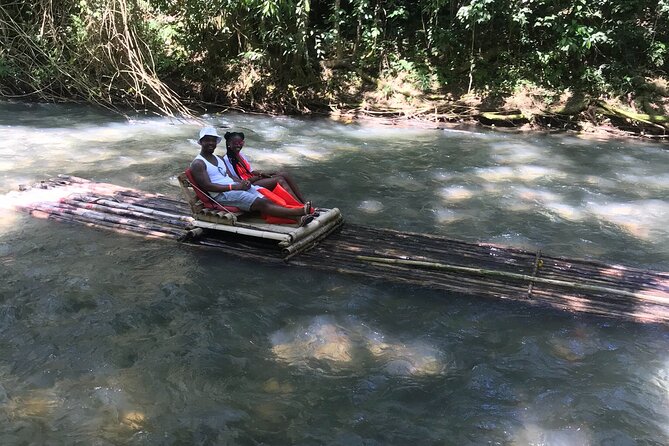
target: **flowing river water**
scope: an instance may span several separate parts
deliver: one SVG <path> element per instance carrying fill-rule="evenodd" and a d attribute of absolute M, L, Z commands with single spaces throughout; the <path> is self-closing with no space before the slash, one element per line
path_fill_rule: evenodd
<path fill-rule="evenodd" d="M 189 444 L 216 445 L 404 445 L 414 442 L 427 445 L 660 445 L 669 443 L 669 329 L 527 307 L 521 305 L 292 268 L 263 265 L 168 241 L 147 240 L 4 211 L 0 217 L 0 444 L 165 445 Z M 325 120 L 240 115 L 204 116 L 208 123 L 246 132 L 246 152 L 258 168 L 282 167 L 293 172 L 306 196 L 320 206 L 340 208 L 349 222 L 436 234 L 467 241 L 484 241 L 652 269 L 669 270 L 669 152 L 666 147 L 635 141 L 595 141 L 567 135 L 512 134 L 482 131 L 403 129 L 343 124 Z M 197 153 L 197 124 L 140 116 L 127 120 L 83 106 L 0 103 L 0 194 L 61 173 L 178 196 L 176 177 Z"/>

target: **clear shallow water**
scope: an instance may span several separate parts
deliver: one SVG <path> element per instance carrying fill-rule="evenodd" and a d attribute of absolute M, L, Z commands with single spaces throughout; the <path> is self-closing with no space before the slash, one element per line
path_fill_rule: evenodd
<path fill-rule="evenodd" d="M 288 267 L 259 265 L 168 242 L 148 241 L 4 212 L 0 219 L 0 444 L 380 444 L 547 444 L 666 444 L 669 440 L 669 330 L 527 308 L 523 306 L 355 279 Z M 246 131 L 248 154 L 260 168 L 279 164 L 295 174 L 307 196 L 323 206 L 339 206 L 351 222 L 543 249 L 549 253 L 669 270 L 669 153 L 661 147 L 637 142 L 596 142 L 570 137 L 373 128 L 319 121 L 226 114 L 208 121 Z M 87 107 L 0 104 L 0 193 L 61 172 L 178 196 L 175 177 L 198 151 L 194 141 L 199 125 L 139 117 L 130 123 Z"/>

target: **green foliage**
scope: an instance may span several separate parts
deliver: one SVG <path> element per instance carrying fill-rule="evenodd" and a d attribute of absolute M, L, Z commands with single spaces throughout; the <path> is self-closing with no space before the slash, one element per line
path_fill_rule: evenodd
<path fill-rule="evenodd" d="M 11 62 L 0 55 L 0 80 L 4 78 L 8 78 L 14 75 L 15 73 L 15 69 L 11 64 Z"/>
<path fill-rule="evenodd" d="M 659 68 L 665 64 L 667 52 L 667 44 L 660 42 L 653 42 L 649 48 L 649 56 L 652 64 Z"/>
<path fill-rule="evenodd" d="M 569 2 L 548 0 L 182 0 L 124 0 L 131 29 L 137 37 L 135 50 L 146 53 L 145 63 L 154 65 L 158 75 L 182 94 L 209 100 L 238 100 L 249 104 L 261 98 L 270 102 L 291 101 L 296 107 L 300 93 L 322 98 L 335 89 L 333 79 L 362 79 L 371 87 L 375 78 L 399 76 L 425 92 L 440 87 L 451 91 L 462 89 L 509 91 L 526 83 L 555 90 L 567 88 L 594 92 L 623 92 L 633 88 L 629 79 L 663 75 L 669 71 L 669 0 L 574 0 Z M 47 0 L 41 0 L 34 9 L 19 1 L 0 6 L 0 22 L 17 24 L 0 32 L 0 42 L 7 51 L 18 51 L 16 35 L 7 29 L 23 29 L 31 41 L 43 50 L 33 54 L 35 67 L 28 70 L 36 88 L 45 88 L 54 78 L 63 79 L 59 86 L 73 85 L 54 66 L 66 59 L 70 69 L 114 85 L 121 78 L 112 61 L 123 52 L 99 53 L 106 44 L 98 26 L 111 11 L 120 14 L 114 0 L 62 0 L 47 8 Z M 0 53 L 0 86 L 18 88 L 8 80 L 17 66 L 7 63 L 13 58 L 11 52 Z M 53 25 L 46 34 L 42 25 L 49 13 Z M 335 67 L 336 77 L 327 77 L 327 67 Z M 129 85 L 118 88 L 128 93 Z"/>

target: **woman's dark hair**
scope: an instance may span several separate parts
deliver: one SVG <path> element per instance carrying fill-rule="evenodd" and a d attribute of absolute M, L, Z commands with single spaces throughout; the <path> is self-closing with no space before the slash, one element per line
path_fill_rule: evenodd
<path fill-rule="evenodd" d="M 224 135 L 226 142 L 230 140 L 231 138 L 236 137 L 240 137 L 243 141 L 245 138 L 244 133 L 242 132 L 226 132 Z"/>

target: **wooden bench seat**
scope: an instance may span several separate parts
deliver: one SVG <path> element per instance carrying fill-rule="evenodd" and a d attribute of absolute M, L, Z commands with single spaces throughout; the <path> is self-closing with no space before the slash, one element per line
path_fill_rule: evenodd
<path fill-rule="evenodd" d="M 189 179 L 184 172 L 178 176 L 179 184 L 183 194 L 190 206 L 193 218 L 212 223 L 227 225 L 236 225 L 238 217 L 244 214 L 244 212 L 235 208 L 227 209 L 229 208 L 221 206 L 222 209 L 213 209 L 205 207 L 204 203 L 198 198 Z"/>

